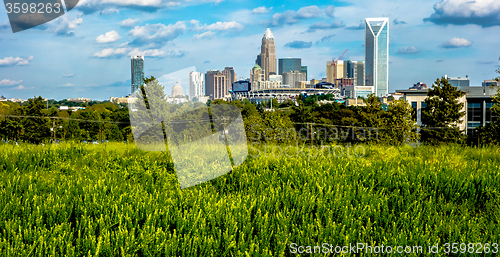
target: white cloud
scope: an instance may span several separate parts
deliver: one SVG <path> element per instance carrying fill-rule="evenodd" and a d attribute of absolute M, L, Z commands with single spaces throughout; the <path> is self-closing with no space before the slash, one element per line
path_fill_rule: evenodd
<path fill-rule="evenodd" d="M 325 14 L 329 17 L 334 17 L 334 11 L 335 7 L 333 6 L 329 6 L 325 8 Z"/>
<path fill-rule="evenodd" d="M 450 40 L 442 43 L 440 46 L 440 47 L 445 48 L 451 48 L 468 47 L 470 46 L 474 43 L 464 38 L 459 38 L 455 37 Z"/>
<path fill-rule="evenodd" d="M 62 76 L 66 78 L 70 78 L 74 76 L 74 74 L 70 73 L 72 74 L 63 74 Z"/>
<path fill-rule="evenodd" d="M 115 13 L 119 13 L 119 10 L 115 8 L 108 8 L 104 9 L 104 10 L 100 12 L 100 14 L 105 15 L 107 15 Z"/>
<path fill-rule="evenodd" d="M 7 79 L 4 79 L 0 81 L 0 86 L 8 86 L 19 85 L 23 80 L 16 81 Z"/>
<path fill-rule="evenodd" d="M 95 43 L 109 43 L 114 42 L 121 38 L 117 32 L 113 30 L 113 31 L 108 32 L 103 35 L 98 36 L 95 41 Z"/>
<path fill-rule="evenodd" d="M 151 25 L 147 24 L 144 26 L 136 26 L 131 30 L 130 30 L 128 34 L 136 38 L 128 44 L 133 45 L 158 44 L 162 44 L 167 41 L 171 41 L 180 35 L 183 34 L 186 29 L 186 25 L 184 21 L 179 21 L 174 24 L 165 25 L 160 23 Z"/>
<path fill-rule="evenodd" d="M 93 56 L 99 58 L 118 58 L 124 56 L 129 50 L 129 48 L 119 48 L 115 49 L 111 48 L 106 48 L 101 51 L 94 54 Z"/>
<path fill-rule="evenodd" d="M 32 89 L 35 87 L 31 87 L 27 88 L 22 85 L 19 85 L 19 86 L 12 88 L 18 90 L 28 89 Z"/>
<path fill-rule="evenodd" d="M 22 66 L 27 65 L 33 60 L 33 56 L 31 56 L 26 59 L 25 59 L 18 57 L 15 58 L 11 57 L 5 57 L 4 59 L 0 59 L 0 67 L 15 66 Z"/>
<path fill-rule="evenodd" d="M 476 24 L 485 27 L 500 25 L 500 1 L 496 0 L 477 0 L 473 1 L 469 0 L 444 0 L 434 5 L 435 12 L 428 18 L 424 19 L 424 21 L 430 21 L 439 24 L 455 24 L 459 25 L 468 24 Z"/>
<path fill-rule="evenodd" d="M 317 18 L 321 17 L 322 12 L 323 11 L 316 6 L 314 4 L 313 6 L 309 6 L 300 8 L 298 11 L 288 10 L 282 13 L 277 13 L 273 15 L 272 19 L 269 23 L 273 26 L 280 26 L 286 24 L 290 24 L 297 23 L 300 19 Z"/>
<path fill-rule="evenodd" d="M 72 87 L 75 85 L 71 83 L 67 83 L 61 86 L 62 87 Z"/>
<path fill-rule="evenodd" d="M 139 19 L 133 19 L 130 18 L 126 19 L 120 22 L 120 26 L 125 27 L 133 27 L 138 21 L 139 23 Z"/>
<path fill-rule="evenodd" d="M 406 47 L 398 49 L 397 53 L 400 54 L 416 54 L 420 52 L 420 49 L 418 49 L 415 47 Z"/>
<path fill-rule="evenodd" d="M 192 37 L 195 39 L 197 39 L 210 38 L 216 34 L 211 31 L 207 31 L 205 32 L 200 34 L 196 34 Z"/>
<path fill-rule="evenodd" d="M 201 26 L 199 25 L 199 21 L 195 20 L 191 20 L 190 22 L 193 26 L 194 28 L 193 29 L 198 31 L 205 30 L 213 30 L 218 31 L 235 29 L 240 30 L 244 28 L 245 27 L 241 24 L 235 21 L 225 22 L 217 22 L 209 25 L 205 25 L 207 24 Z"/>
<path fill-rule="evenodd" d="M 268 13 L 269 11 L 270 9 L 271 11 L 272 7 L 270 8 L 269 9 L 264 6 L 260 7 L 258 7 L 253 9 L 252 12 L 256 14 Z"/>
<path fill-rule="evenodd" d="M 48 30 L 59 35 L 67 36 L 71 36 L 75 34 L 73 30 L 77 28 L 78 25 L 82 24 L 83 20 L 82 17 L 83 13 L 79 12 L 78 14 L 77 12 L 77 17 L 73 19 L 68 15 L 64 15 L 47 23 L 44 27 L 49 29 Z"/>
<path fill-rule="evenodd" d="M 157 57 L 161 57 L 165 56 L 165 52 L 161 50 L 157 49 L 150 49 L 143 51 L 141 51 L 137 48 L 136 48 L 131 51 L 130 51 L 128 55 L 133 56 L 142 56 Z"/>

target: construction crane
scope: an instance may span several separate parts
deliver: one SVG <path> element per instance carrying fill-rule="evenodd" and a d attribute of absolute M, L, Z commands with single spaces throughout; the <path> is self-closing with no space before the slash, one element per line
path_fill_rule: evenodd
<path fill-rule="evenodd" d="M 337 60 L 333 59 L 332 62 L 331 66 L 332 65 L 336 65 L 337 62 L 339 62 L 337 61 L 341 59 L 348 50 L 347 48 L 343 53 Z"/>

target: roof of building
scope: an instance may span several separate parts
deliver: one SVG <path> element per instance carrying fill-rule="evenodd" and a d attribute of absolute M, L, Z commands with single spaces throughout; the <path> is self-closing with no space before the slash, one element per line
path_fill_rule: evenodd
<path fill-rule="evenodd" d="M 274 37 L 270 29 L 268 27 L 267 30 L 265 32 L 263 37 L 267 39 L 274 39 Z"/>
<path fill-rule="evenodd" d="M 257 63 L 253 68 L 253 70 L 260 69 L 262 69 Z"/>

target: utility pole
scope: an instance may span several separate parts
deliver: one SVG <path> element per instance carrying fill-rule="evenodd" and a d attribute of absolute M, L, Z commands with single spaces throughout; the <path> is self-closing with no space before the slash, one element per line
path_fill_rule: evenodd
<path fill-rule="evenodd" d="M 55 144 L 56 139 L 55 124 L 55 117 L 53 120 L 53 138 Z"/>
<path fill-rule="evenodd" d="M 310 127 L 311 131 L 310 133 L 311 141 L 311 149 L 313 146 L 313 132 L 312 123 L 310 123 Z"/>

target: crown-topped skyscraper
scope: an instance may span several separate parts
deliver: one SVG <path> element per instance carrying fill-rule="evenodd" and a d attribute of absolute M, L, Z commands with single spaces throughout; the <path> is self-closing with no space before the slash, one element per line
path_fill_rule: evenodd
<path fill-rule="evenodd" d="M 265 74 L 264 73 L 266 82 L 269 78 L 269 75 L 276 75 L 277 67 L 277 62 L 275 50 L 274 37 L 270 29 L 268 27 L 264 34 L 262 39 L 261 52 L 257 57 L 256 64 L 260 66 L 264 70 Z"/>

